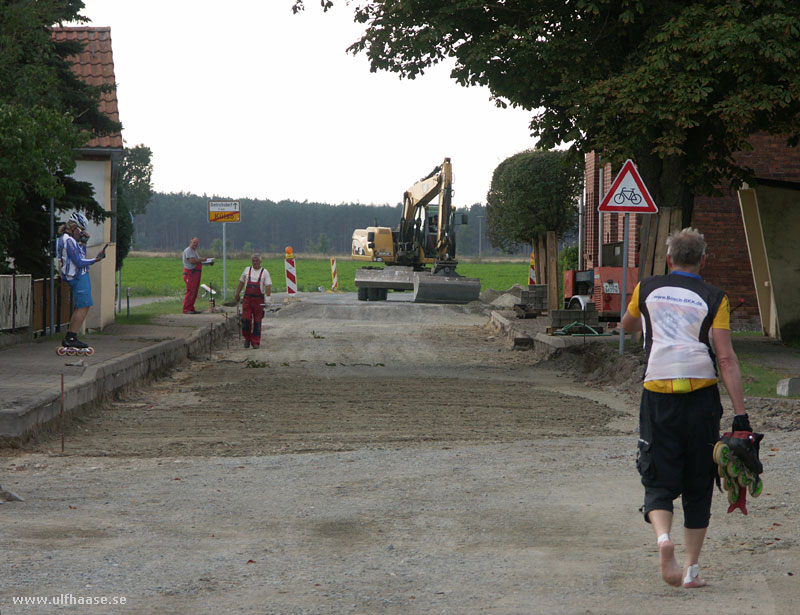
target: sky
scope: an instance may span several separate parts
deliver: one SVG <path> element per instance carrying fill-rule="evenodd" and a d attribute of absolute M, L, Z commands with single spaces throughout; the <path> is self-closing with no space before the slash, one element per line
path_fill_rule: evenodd
<path fill-rule="evenodd" d="M 447 66 L 436 66 L 415 80 L 401 79 L 394 72 L 371 73 L 366 56 L 348 54 L 345 48 L 358 39 L 364 26 L 353 23 L 352 9 L 340 0 L 332 11 L 323 14 L 316 0 L 306 0 L 306 11 L 293 16 L 291 0 L 83 0 L 90 27 L 110 27 L 120 114 L 126 147 L 144 144 L 153 150 L 153 189 L 162 192 L 186 192 L 218 198 L 288 200 L 328 203 L 397 204 L 406 189 L 448 157 L 453 161 L 455 206 L 464 207 L 484 202 L 494 169 L 503 160 L 536 144 L 528 130 L 531 114 L 519 109 L 497 109 L 487 88 L 463 87 L 450 78 Z"/>

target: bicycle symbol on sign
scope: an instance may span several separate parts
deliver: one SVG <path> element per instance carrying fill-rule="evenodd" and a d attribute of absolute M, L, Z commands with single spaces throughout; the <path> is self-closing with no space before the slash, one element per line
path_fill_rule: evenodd
<path fill-rule="evenodd" d="M 633 205 L 637 205 L 641 203 L 642 199 L 641 195 L 637 193 L 634 188 L 627 188 L 623 187 L 618 193 L 614 195 L 613 199 L 615 204 L 621 204 L 626 200 L 630 201 Z"/>

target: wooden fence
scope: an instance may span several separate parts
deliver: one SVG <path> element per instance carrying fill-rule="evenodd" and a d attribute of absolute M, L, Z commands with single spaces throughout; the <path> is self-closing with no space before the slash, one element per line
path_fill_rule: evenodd
<path fill-rule="evenodd" d="M 32 284 L 33 311 L 32 324 L 34 335 L 45 335 L 49 332 L 50 322 L 50 278 L 35 279 Z M 70 319 L 72 308 L 72 298 L 70 286 L 64 281 L 56 279 L 54 283 L 54 304 L 55 332 L 65 331 Z"/>
<path fill-rule="evenodd" d="M 26 328 L 35 336 L 49 333 L 50 325 L 50 307 L 51 303 L 49 278 L 33 279 L 31 275 L 0 275 L 0 330 L 15 332 Z M 54 295 L 52 299 L 55 319 L 55 331 L 59 332 L 66 328 L 72 311 L 72 298 L 69 285 L 56 278 L 54 285 Z"/>

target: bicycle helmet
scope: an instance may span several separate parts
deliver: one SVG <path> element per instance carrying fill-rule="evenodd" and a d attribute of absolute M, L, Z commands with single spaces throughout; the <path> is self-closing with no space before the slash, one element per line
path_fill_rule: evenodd
<path fill-rule="evenodd" d="M 81 230 L 86 230 L 88 226 L 88 221 L 84 215 L 76 211 L 70 215 L 70 221 L 75 223 Z"/>

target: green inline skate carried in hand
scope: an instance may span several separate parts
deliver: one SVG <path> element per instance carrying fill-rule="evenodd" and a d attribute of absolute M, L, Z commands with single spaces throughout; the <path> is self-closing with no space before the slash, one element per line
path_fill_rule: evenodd
<path fill-rule="evenodd" d="M 722 485 L 728 495 L 729 506 L 728 513 L 738 508 L 746 515 L 746 494 L 749 490 L 751 497 L 757 497 L 763 492 L 763 482 L 760 476 L 763 472 L 763 466 L 759 459 L 760 443 L 764 436 L 760 433 L 756 433 L 749 431 L 734 431 L 725 433 L 716 444 L 713 451 L 713 458 L 718 467 L 718 472 Z"/>

